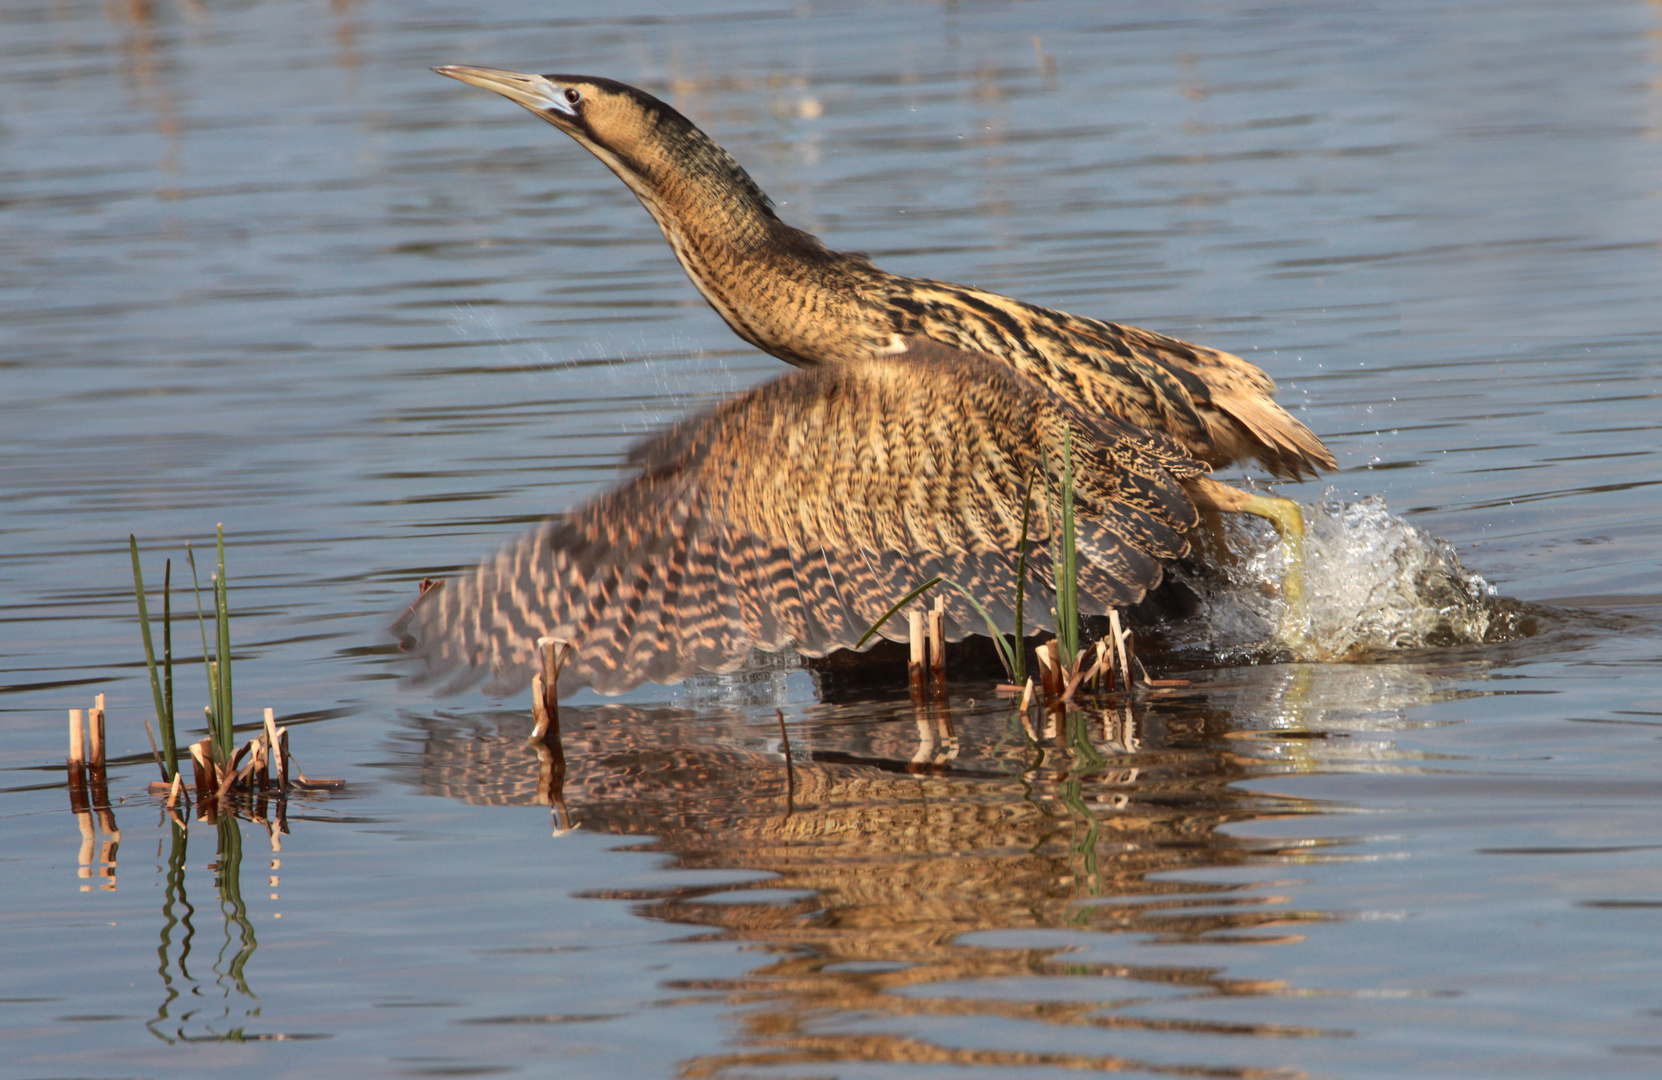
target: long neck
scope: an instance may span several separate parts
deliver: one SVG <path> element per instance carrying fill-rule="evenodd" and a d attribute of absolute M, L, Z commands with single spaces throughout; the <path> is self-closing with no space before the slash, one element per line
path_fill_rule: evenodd
<path fill-rule="evenodd" d="M 765 194 L 723 149 L 692 127 L 656 147 L 651 160 L 630 162 L 638 170 L 633 177 L 617 169 L 658 223 L 689 278 L 740 338 L 792 363 L 818 363 L 859 356 L 868 352 L 859 284 L 875 271 L 862 259 L 826 250 L 815 238 L 780 221 Z"/>

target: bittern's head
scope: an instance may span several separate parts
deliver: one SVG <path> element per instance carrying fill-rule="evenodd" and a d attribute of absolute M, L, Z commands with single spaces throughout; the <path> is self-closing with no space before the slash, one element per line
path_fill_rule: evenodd
<path fill-rule="evenodd" d="M 609 79 L 578 75 L 538 75 L 467 66 L 440 66 L 435 72 L 503 95 L 569 135 L 611 168 L 658 216 L 660 205 L 677 187 L 717 185 L 772 214 L 766 197 L 730 156 L 673 107 L 638 88 Z"/>

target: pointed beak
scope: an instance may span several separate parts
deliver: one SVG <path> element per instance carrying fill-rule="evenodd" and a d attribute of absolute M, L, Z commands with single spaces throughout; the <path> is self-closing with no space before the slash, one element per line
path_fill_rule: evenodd
<path fill-rule="evenodd" d="M 452 65 L 432 68 L 437 73 L 497 93 L 547 119 L 564 118 L 575 118 L 577 112 L 565 99 L 562 89 L 543 76 L 479 67 Z"/>

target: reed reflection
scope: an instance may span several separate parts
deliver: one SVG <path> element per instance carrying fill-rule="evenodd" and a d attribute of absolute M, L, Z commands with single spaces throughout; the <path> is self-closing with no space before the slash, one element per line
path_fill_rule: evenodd
<path fill-rule="evenodd" d="M 216 829 L 216 860 L 211 864 L 225 936 L 213 959 L 211 980 L 204 981 L 191 972 L 191 957 L 197 932 L 193 921 L 196 911 L 187 893 L 188 826 L 174 808 L 166 808 L 167 850 L 157 971 L 165 994 L 147 1028 L 163 1042 L 243 1041 L 248 1037 L 243 1026 L 222 1027 L 223 1022 L 259 1016 L 259 999 L 248 983 L 245 971 L 259 944 L 242 893 L 241 872 L 244 855 L 240 819 L 235 813 L 215 814 L 211 803 L 200 822 Z M 95 825 L 106 836 L 95 867 L 103 891 L 117 889 L 117 855 L 121 837 L 109 799 L 105 766 L 99 758 L 99 763 L 80 773 L 89 782 L 77 784 L 77 762 L 71 761 L 70 803 L 82 836 L 78 875 L 83 881 L 94 876 Z M 280 836 L 288 829 L 281 809 L 275 821 L 265 820 L 266 807 L 248 806 L 247 815 L 267 826 L 272 840 L 272 871 L 280 870 Z M 275 889 L 279 880 L 275 873 L 270 880 Z M 90 892 L 91 882 L 80 887 Z"/>
<path fill-rule="evenodd" d="M 674 982 L 686 1002 L 730 1002 L 740 1034 L 736 1051 L 682 1063 L 688 1077 L 817 1063 L 912 1062 L 1194 1073 L 1225 1076 L 1287 1075 L 1225 1060 L 1164 1063 L 1145 1058 L 1149 1039 L 1171 1031 L 1243 1037 L 1330 1037 L 1347 1033 L 1269 1023 L 1220 1023 L 1159 1014 L 1161 1001 L 1305 993 L 1288 983 L 1231 976 L 1226 964 L 1102 961 L 1078 949 L 1140 956 L 1138 945 L 1297 946 L 1304 927 L 1340 916 L 1296 907 L 1284 881 L 1271 888 L 1247 868 L 1321 858 L 1333 840 L 1238 838 L 1225 827 L 1253 820 L 1323 813 L 1316 802 L 1244 791 L 1239 781 L 1291 771 L 1378 766 L 1392 758 L 1385 730 L 1404 722 L 1402 708 L 1459 692 L 1448 676 L 1411 667 L 1329 665 L 1315 684 L 1296 666 L 1222 672 L 1156 697 L 1023 720 L 1007 702 L 970 701 L 812 706 L 792 718 L 790 771 L 771 715 L 615 707 L 565 708 L 566 801 L 587 830 L 654 837 L 643 849 L 672 853 L 683 868 L 766 871 L 757 885 L 597 891 L 593 897 L 631 901 L 648 918 L 711 928 L 758 946 L 772 958 L 743 977 Z M 547 803 L 546 774 L 528 744 L 529 716 L 414 719 L 420 753 L 409 778 L 431 793 L 497 806 Z M 1339 750 L 1354 730 L 1366 751 Z M 768 900 L 745 901 L 746 889 L 767 889 Z"/>
<path fill-rule="evenodd" d="M 220 1041 L 241 1042 L 249 1038 L 243 1023 L 260 1015 L 260 999 L 248 983 L 246 969 L 259 945 L 242 893 L 241 877 L 243 850 L 240 820 L 224 814 L 216 822 L 217 858 L 211 865 L 225 935 L 212 959 L 210 981 L 192 974 L 190 963 L 197 930 L 193 921 L 197 909 L 190 903 L 186 886 L 189 833 L 176 818 L 168 822 L 170 833 L 157 968 L 165 996 L 147 1027 L 157 1038 L 170 1044 Z M 273 870 L 280 865 L 274 854 Z"/>
<path fill-rule="evenodd" d="M 162 981 L 163 999 L 146 1028 L 164 1043 L 242 1041 L 252 1038 L 240 1022 L 260 1015 L 260 1004 L 245 971 L 259 944 L 242 891 L 243 842 L 241 832 L 243 817 L 266 826 L 271 843 L 271 887 L 279 885 L 281 836 L 287 832 L 286 799 L 279 797 L 274 818 L 267 798 L 245 799 L 244 803 L 219 798 L 204 804 L 199 822 L 216 830 L 216 859 L 207 866 L 213 872 L 224 936 L 213 958 L 211 979 L 205 980 L 192 973 L 191 958 L 197 932 L 193 920 L 197 912 L 187 893 L 189 827 L 176 806 L 163 806 L 168 836 L 157 972 Z M 91 879 L 97 826 L 106 837 L 95 867 L 103 890 L 117 889 L 117 854 L 121 837 L 108 794 L 106 768 L 98 748 L 102 708 L 95 708 L 93 765 L 82 765 L 71 751 L 69 797 L 82 837 L 79 878 Z"/>
<path fill-rule="evenodd" d="M 248 1023 L 262 1014 L 261 999 L 251 985 L 247 970 L 260 944 L 243 891 L 244 824 L 263 826 L 270 843 L 270 900 L 279 899 L 282 840 L 288 833 L 288 795 L 279 788 L 229 792 L 198 802 L 194 816 L 187 798 L 159 805 L 167 835 L 156 847 L 164 884 L 156 969 L 162 985 L 162 999 L 146 1028 L 164 1043 L 237 1042 L 320 1037 L 313 1035 L 249 1031 Z M 73 741 L 68 767 L 68 796 L 82 836 L 78 872 L 82 891 L 91 891 L 95 873 L 101 890 L 117 889 L 117 855 L 121 838 L 108 792 L 107 769 L 102 753 L 102 695 L 86 730 L 92 734 L 92 752 L 84 761 Z M 198 908 L 189 900 L 188 875 L 191 824 L 214 831 L 214 859 L 205 866 L 212 874 L 223 934 L 209 961 L 210 975 L 200 974 Z M 338 790 L 341 780 L 313 781 L 310 789 Z M 79 730 L 80 710 L 71 711 L 71 733 Z M 167 794 L 167 786 L 158 784 L 158 799 Z M 105 838 L 101 849 L 96 845 L 100 830 Z"/>
<path fill-rule="evenodd" d="M 81 840 L 78 855 L 78 877 L 87 883 L 80 887 L 83 892 L 92 892 L 95 875 L 100 891 L 116 891 L 118 887 L 117 870 L 121 833 L 115 819 L 108 788 L 108 765 L 105 754 L 104 696 L 100 693 L 83 726 L 82 710 L 70 710 L 70 753 L 66 763 L 67 787 L 71 811 L 76 817 Z M 102 844 L 97 841 L 100 831 L 104 838 Z"/>

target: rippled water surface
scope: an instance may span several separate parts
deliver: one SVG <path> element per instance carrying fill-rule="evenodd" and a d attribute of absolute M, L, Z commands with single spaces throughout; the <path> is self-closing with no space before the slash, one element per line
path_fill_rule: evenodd
<path fill-rule="evenodd" d="M 1662 1062 L 1662 3 L 1608 0 L 1254 6 L 1205 3 L 375 3 L 358 0 L 13 0 L 0 9 L 0 1076 L 43 1077 L 488 1075 L 753 1077 L 1046 1076 L 1074 1070 L 1213 1076 L 1649 1076 Z M 428 73 L 438 62 L 594 73 L 642 84 L 692 116 L 747 165 L 792 222 L 900 272 L 958 280 L 1216 345 L 1255 359 L 1340 459 L 1341 473 L 1284 491 L 1308 503 L 1375 497 L 1532 612 L 1531 637 L 1323 664 L 1217 664 L 1179 650 L 1158 674 L 1190 683 L 1027 733 L 987 683 L 965 679 L 938 705 L 789 668 L 568 704 L 566 804 L 578 827 L 552 838 L 547 767 L 527 745 L 523 704 L 409 688 L 384 628 L 417 590 L 611 482 L 639 434 L 781 369 L 734 338 L 691 288 L 635 198 L 591 156 L 507 102 Z M 222 521 L 228 533 L 240 719 L 276 708 L 308 773 L 345 779 L 343 792 L 291 800 L 279 844 L 258 821 L 174 828 L 149 794 L 148 699 L 125 540 L 138 534 L 152 581 Z M 110 704 L 110 813 L 75 816 L 66 791 L 64 716 L 102 691 Z M 189 622 L 180 622 L 182 714 L 205 700 Z"/>

